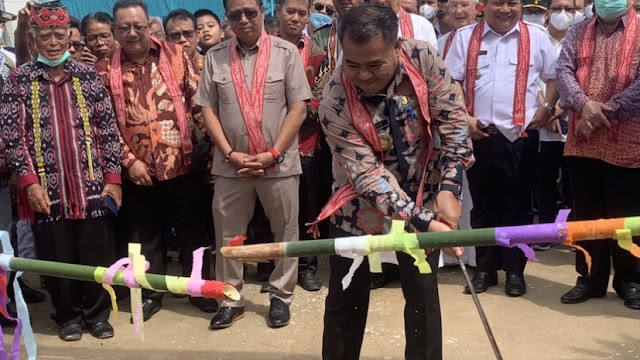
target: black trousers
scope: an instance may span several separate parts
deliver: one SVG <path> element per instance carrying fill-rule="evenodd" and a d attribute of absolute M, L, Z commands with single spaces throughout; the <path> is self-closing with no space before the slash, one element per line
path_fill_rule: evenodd
<path fill-rule="evenodd" d="M 495 127 L 491 126 L 486 130 L 491 134 L 488 138 L 473 141 L 474 153 L 477 162 L 467 171 L 470 190 L 474 205 L 471 214 L 471 222 L 472 228 L 478 228 L 532 224 L 533 220 L 530 199 L 536 176 L 536 161 L 539 137 L 537 131 L 527 131 L 528 137 L 520 138 L 513 142 L 505 138 Z M 526 263 L 526 258 L 520 249 L 495 246 L 476 247 L 477 271 L 490 272 L 503 269 L 508 273 L 523 275 Z"/>
<path fill-rule="evenodd" d="M 166 274 L 168 265 L 167 260 L 167 244 L 163 237 L 164 225 L 168 223 L 171 217 L 174 221 L 175 231 L 180 252 L 179 259 L 182 269 L 182 276 L 190 276 L 193 259 L 193 251 L 200 247 L 209 247 L 208 240 L 205 231 L 205 215 L 198 204 L 202 201 L 200 197 L 201 181 L 197 174 L 186 174 L 176 178 L 164 181 L 154 180 L 153 186 L 139 186 L 127 180 L 123 185 L 123 205 L 120 212 L 123 229 L 129 242 L 141 244 L 142 253 L 150 263 L 149 273 Z M 210 279 L 210 253 L 207 249 L 204 255 L 202 273 L 203 279 Z M 143 297 L 161 301 L 164 293 L 143 289 Z"/>
<path fill-rule="evenodd" d="M 550 223 L 554 222 L 559 209 L 558 200 L 562 200 L 564 204 L 571 206 L 571 195 L 568 177 L 568 172 L 565 159 L 563 158 L 564 142 L 558 141 L 541 141 L 539 147 L 538 159 L 536 192 L 539 212 L 539 223 Z"/>
<path fill-rule="evenodd" d="M 39 260 L 44 260 L 95 266 L 110 266 L 115 260 L 115 233 L 111 217 L 107 216 L 93 219 L 77 220 L 44 221 L 44 217 L 36 214 L 36 220 L 33 226 L 33 231 Z M 78 324 L 83 320 L 89 326 L 101 321 L 107 321 L 110 313 L 110 303 L 108 294 L 99 283 L 81 281 L 52 277 L 44 277 L 46 288 L 50 295 L 55 311 L 55 322 L 62 327 L 72 324 Z"/>
<path fill-rule="evenodd" d="M 330 260 L 331 270 L 328 295 L 325 304 L 323 343 L 322 357 L 326 360 L 359 360 L 366 323 L 369 304 L 370 284 L 370 273 L 367 257 L 355 273 L 349 288 L 343 291 L 341 282 L 352 263 L 351 259 L 331 255 Z M 442 360 L 442 331 L 437 279 L 439 253 L 437 249 L 426 258 L 434 272 L 430 274 L 420 274 L 418 268 L 413 265 L 413 258 L 404 253 L 397 252 L 399 264 L 402 291 L 405 299 L 404 313 L 406 346 L 405 351 L 405 360 Z M 352 235 L 334 227 L 330 227 L 330 237 L 343 237 Z"/>
<path fill-rule="evenodd" d="M 301 157 L 302 173 L 300 177 L 299 197 L 300 201 L 299 212 L 299 218 L 300 240 L 312 240 L 314 235 L 307 233 L 308 228 L 305 224 L 314 221 L 328 200 L 330 195 L 332 178 L 330 166 L 330 153 L 321 150 L 317 157 Z M 317 269 L 317 257 L 300 257 L 299 262 L 298 271 L 299 275 L 305 273 L 316 273 Z M 320 225 L 320 238 L 327 237 L 329 221 L 325 220 Z"/>
<path fill-rule="evenodd" d="M 567 161 L 573 194 L 573 212 L 575 220 L 592 220 L 602 218 L 609 218 L 633 216 L 640 214 L 640 169 L 624 168 L 609 164 L 599 160 L 579 157 L 566 157 Z M 589 274 L 583 253 L 576 250 L 576 271 L 583 277 L 578 281 L 587 281 L 594 292 L 605 293 L 607 289 L 612 259 L 615 272 L 613 282 L 614 289 L 618 289 L 621 283 L 633 283 L 640 288 L 640 260 L 635 257 L 625 250 L 620 248 L 614 240 L 580 241 L 579 245 L 586 249 L 592 258 L 591 274 Z M 633 237 L 633 242 L 640 245 L 640 237 Z"/>

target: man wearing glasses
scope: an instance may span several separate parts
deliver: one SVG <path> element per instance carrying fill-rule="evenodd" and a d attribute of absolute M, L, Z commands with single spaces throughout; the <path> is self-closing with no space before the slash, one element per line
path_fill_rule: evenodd
<path fill-rule="evenodd" d="M 333 5 L 333 0 L 314 0 L 312 6 L 312 12 L 318 13 L 322 13 L 331 17 L 335 14 L 335 8 Z"/>
<path fill-rule="evenodd" d="M 216 153 L 213 158 L 212 173 L 217 177 L 212 205 L 217 248 L 228 245 L 235 236 L 246 234 L 248 224 L 253 214 L 256 198 L 259 198 L 270 223 L 276 242 L 298 241 L 299 179 L 302 172 L 297 135 L 306 115 L 306 102 L 312 95 L 297 47 L 284 39 L 267 35 L 263 28 L 264 8 L 261 0 L 223 0 L 227 18 L 236 37 L 214 47 L 207 53 L 204 72 L 195 101 L 201 107 L 207 131 L 216 146 Z M 275 260 L 275 268 L 270 277 L 270 306 L 267 324 L 274 328 L 288 325 L 290 318 L 289 309 L 297 279 L 298 261 L 297 257 Z M 223 301 L 219 312 L 211 321 L 209 329 L 225 329 L 244 316 L 244 298 L 239 301 Z M 216 263 L 216 279 L 233 284 L 242 294 L 243 278 L 243 264 L 222 257 L 219 251 Z"/>
<path fill-rule="evenodd" d="M 98 60 L 96 56 L 88 49 L 80 31 L 80 21 L 74 17 L 70 17 L 70 26 L 69 30 L 70 34 L 69 52 L 71 53 L 73 59 L 80 62 L 93 66 Z"/>
<path fill-rule="evenodd" d="M 165 274 L 167 269 L 166 253 L 167 246 L 162 237 L 163 227 L 172 216 L 177 235 L 183 276 L 189 276 L 193 262 L 192 252 L 202 246 L 207 246 L 204 214 L 197 205 L 200 177 L 190 172 L 190 160 L 193 147 L 191 127 L 193 121 L 200 122 L 200 108 L 192 103 L 199 79 L 187 55 L 179 45 L 167 42 L 161 42 L 151 37 L 147 4 L 141 0 L 118 0 L 114 5 L 114 24 L 116 39 L 121 47 L 110 58 L 101 60 L 96 66 L 96 70 L 103 78 L 112 96 L 122 140 L 123 190 L 127 200 L 120 213 L 127 242 L 137 242 L 142 244 L 142 252 L 150 263 L 149 273 Z M 147 321 L 162 307 L 162 293 L 143 290 L 143 320 Z M 190 302 L 204 312 L 214 312 L 218 309 L 215 301 L 202 298 L 189 298 Z M 206 250 L 203 260 L 203 279 L 209 279 L 209 252 Z"/>
<path fill-rule="evenodd" d="M 163 26 L 166 34 L 166 39 L 170 42 L 181 45 L 194 66 L 199 73 L 203 70 L 204 64 L 204 56 L 200 55 L 197 50 L 198 42 L 198 38 L 196 35 L 196 20 L 195 16 L 185 9 L 177 9 L 170 12 L 167 17 L 165 17 Z"/>

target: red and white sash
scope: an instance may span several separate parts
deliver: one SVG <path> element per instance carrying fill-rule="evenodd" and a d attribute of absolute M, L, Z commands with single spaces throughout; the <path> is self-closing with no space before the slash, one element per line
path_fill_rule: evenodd
<path fill-rule="evenodd" d="M 157 40 L 152 37 L 151 40 L 160 50 L 158 69 L 163 80 L 166 85 L 172 100 L 179 129 L 183 154 L 183 163 L 188 166 L 191 162 L 191 154 L 193 150 L 193 146 L 190 129 L 187 118 L 187 109 L 185 105 L 184 95 L 173 73 L 171 61 L 165 52 L 164 43 Z M 122 50 L 118 47 L 111 57 L 109 75 L 111 92 L 115 109 L 116 115 L 120 130 L 123 134 L 124 143 L 133 148 L 125 131 L 126 127 L 127 114 L 125 102 L 121 65 L 121 56 Z"/>
<path fill-rule="evenodd" d="M 412 20 L 410 15 L 405 9 L 401 9 L 399 13 L 399 20 L 402 36 L 402 38 L 407 39 L 414 39 L 414 33 Z"/>
<path fill-rule="evenodd" d="M 442 59 L 445 60 L 447 56 L 453 42 L 454 38 L 456 34 L 456 30 L 454 28 L 449 34 L 446 42 L 444 50 L 443 49 Z"/>
<path fill-rule="evenodd" d="M 632 8 L 628 14 L 622 41 L 617 58 L 617 68 L 612 95 L 619 93 L 627 87 L 635 78 L 637 72 L 633 68 L 633 60 L 637 49 L 640 27 L 640 22 Z M 594 17 L 585 27 L 577 39 L 577 64 L 576 77 L 578 82 L 587 96 L 590 96 L 589 89 L 589 76 L 593 67 L 593 61 L 595 42 L 595 24 L 598 17 Z M 571 113 L 572 119 L 572 125 L 574 128 L 576 123 L 581 117 L 581 113 L 574 111 Z M 613 129 L 618 126 L 618 121 L 613 121 L 611 125 Z M 609 132 L 615 137 L 617 131 Z"/>
<path fill-rule="evenodd" d="M 359 98 L 354 87 L 348 80 L 343 72 L 341 79 L 348 103 L 351 120 L 355 128 L 366 140 L 375 152 L 379 154 L 381 160 L 384 160 L 384 154 L 376 128 L 373 122 L 372 117 Z M 421 113 L 426 123 L 427 132 L 430 142 L 432 138 L 430 126 L 431 119 L 429 114 L 428 93 L 428 88 L 424 76 L 412 62 L 409 56 L 403 50 L 400 60 L 406 71 L 415 92 L 420 108 Z M 334 213 L 345 205 L 358 198 L 360 195 L 355 187 L 352 183 L 348 182 L 337 190 L 332 196 L 322 210 L 314 222 L 305 225 L 311 226 L 308 232 L 312 234 L 316 237 L 319 235 L 318 227 L 318 223 L 334 214 Z M 433 149 L 429 142 L 426 160 L 423 173 L 418 192 L 416 202 L 418 206 L 422 206 L 423 200 L 424 186 L 426 179 L 427 165 L 430 160 Z"/>
<path fill-rule="evenodd" d="M 264 96 L 270 55 L 271 43 L 269 35 L 263 30 L 259 41 L 257 57 L 255 62 L 253 74 L 252 87 L 251 92 L 248 88 L 243 67 L 238 55 L 237 40 L 235 37 L 231 40 L 230 62 L 231 74 L 239 106 L 248 132 L 249 140 L 249 152 L 252 155 L 268 151 L 267 145 L 262 132 L 262 123 L 264 103 Z"/>
<path fill-rule="evenodd" d="M 520 136 L 526 136 L 524 132 L 526 105 L 526 98 L 530 59 L 530 37 L 527 25 L 523 22 L 519 22 L 520 31 L 518 44 L 516 74 L 514 93 L 513 110 L 513 121 Z M 475 84 L 477 77 L 478 59 L 480 51 L 484 29 L 485 20 L 476 25 L 472 33 L 470 40 L 466 66 L 466 89 L 467 110 L 469 114 L 473 116 L 474 112 L 475 90 Z"/>

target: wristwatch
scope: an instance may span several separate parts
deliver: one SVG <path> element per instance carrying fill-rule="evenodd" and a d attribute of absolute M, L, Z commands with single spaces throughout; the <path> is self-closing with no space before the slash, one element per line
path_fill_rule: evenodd
<path fill-rule="evenodd" d="M 462 186 L 459 184 L 440 183 L 439 192 L 444 191 L 449 191 L 453 193 L 455 197 L 459 200 L 462 194 Z"/>
<path fill-rule="evenodd" d="M 284 160 L 284 155 L 279 153 L 273 146 L 269 151 L 272 155 L 274 158 L 276 164 L 279 164 L 283 162 Z"/>
<path fill-rule="evenodd" d="M 547 102 L 545 102 L 541 105 L 546 108 L 552 116 L 555 114 L 555 109 L 556 109 L 555 105 L 552 104 Z"/>

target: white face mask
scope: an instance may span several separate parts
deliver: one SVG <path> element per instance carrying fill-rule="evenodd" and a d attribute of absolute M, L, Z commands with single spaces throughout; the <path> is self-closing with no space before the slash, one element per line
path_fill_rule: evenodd
<path fill-rule="evenodd" d="M 435 16 L 437 12 L 437 8 L 429 5 L 425 4 L 420 7 L 419 11 L 420 15 L 424 17 L 429 20 L 430 20 Z"/>
<path fill-rule="evenodd" d="M 574 15 L 564 10 L 560 12 L 555 12 L 551 13 L 550 18 L 550 23 L 555 29 L 560 30 L 565 30 L 570 27 L 573 22 Z"/>
<path fill-rule="evenodd" d="M 585 19 L 585 13 L 583 12 L 575 12 L 573 20 L 573 24 L 577 24 L 581 22 Z"/>
<path fill-rule="evenodd" d="M 3 36 L 4 30 L 5 29 L 0 29 L 0 41 L 1 41 Z"/>
<path fill-rule="evenodd" d="M 531 23 L 543 26 L 545 25 L 545 13 L 540 13 L 542 14 L 535 13 L 537 14 L 524 14 L 523 16 L 523 20 L 528 22 Z"/>
<path fill-rule="evenodd" d="M 587 19 L 592 19 L 593 17 L 593 4 L 590 5 L 586 6 L 585 7 L 585 15 Z"/>

